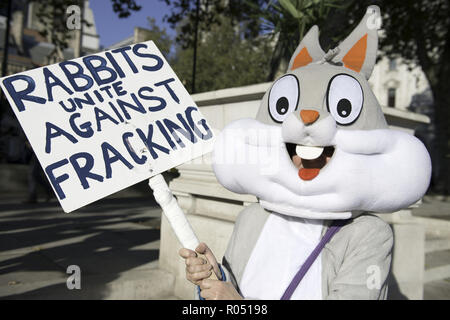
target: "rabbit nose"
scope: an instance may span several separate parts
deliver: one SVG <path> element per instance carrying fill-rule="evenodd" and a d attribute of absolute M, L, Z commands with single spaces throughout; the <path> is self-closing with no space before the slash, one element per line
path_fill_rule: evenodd
<path fill-rule="evenodd" d="M 300 116 L 305 125 L 309 125 L 314 123 L 319 117 L 319 112 L 314 110 L 301 110 L 300 112 Z"/>

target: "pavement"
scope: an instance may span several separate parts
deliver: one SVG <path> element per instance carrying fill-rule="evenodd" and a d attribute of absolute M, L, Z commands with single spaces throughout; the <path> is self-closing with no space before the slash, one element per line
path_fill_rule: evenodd
<path fill-rule="evenodd" d="M 158 265 L 161 211 L 149 193 L 149 197 L 127 192 L 122 192 L 85 207 L 72 213 L 64 213 L 55 198 L 48 203 L 22 204 L 23 196 L 18 195 L 0 196 L 0 299 L 152 299 L 171 298 L 171 285 L 174 281 L 172 276 L 158 269 Z M 68 289 L 66 282 L 73 272 L 67 273 L 67 268 L 73 264 L 80 268 L 81 289 Z"/>
<path fill-rule="evenodd" d="M 174 280 L 172 275 L 158 269 L 161 211 L 151 196 L 125 190 L 74 212 L 68 214 L 63 212 L 55 198 L 47 203 L 23 204 L 24 196 L 18 193 L 0 194 L 0 299 L 178 299 L 172 295 Z M 436 221 L 450 221 L 450 200 L 427 196 L 419 208 L 413 210 L 413 216 L 440 219 Z M 439 238 L 438 249 L 430 249 L 427 253 L 426 264 L 433 267 L 437 265 L 450 265 L 450 238 Z M 424 291 L 424 299 L 450 299 L 450 278 L 427 281 Z M 67 288 L 68 275 L 67 270 L 70 265 L 79 266 L 81 273 L 81 290 Z"/>

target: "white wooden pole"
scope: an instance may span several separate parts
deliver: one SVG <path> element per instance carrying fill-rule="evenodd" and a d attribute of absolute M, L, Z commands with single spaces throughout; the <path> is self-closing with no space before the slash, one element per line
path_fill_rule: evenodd
<path fill-rule="evenodd" d="M 149 179 L 149 185 L 152 190 L 153 188 L 153 194 L 157 202 L 161 207 L 179 241 L 183 247 L 194 251 L 198 245 L 199 241 L 196 236 L 183 211 L 179 206 L 163 177 L 161 174 L 157 174 Z"/>

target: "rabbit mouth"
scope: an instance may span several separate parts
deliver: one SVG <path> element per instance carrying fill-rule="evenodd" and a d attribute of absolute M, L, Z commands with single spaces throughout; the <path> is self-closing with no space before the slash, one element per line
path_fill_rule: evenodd
<path fill-rule="evenodd" d="M 290 158 L 295 166 L 298 170 L 298 174 L 301 179 L 306 181 L 314 179 L 319 174 L 321 169 L 326 165 L 333 155 L 335 148 L 332 146 L 317 147 L 313 147 L 290 143 L 286 143 L 286 147 Z"/>

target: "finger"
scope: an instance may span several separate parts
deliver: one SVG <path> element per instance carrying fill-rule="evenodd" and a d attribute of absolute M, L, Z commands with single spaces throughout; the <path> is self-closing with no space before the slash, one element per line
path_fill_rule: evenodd
<path fill-rule="evenodd" d="M 202 242 L 197 246 L 196 251 L 198 253 L 203 254 L 208 261 L 213 267 L 215 273 L 218 279 L 219 278 L 220 280 L 221 276 L 221 273 L 216 259 L 214 255 L 208 246 L 203 242 Z"/>
<path fill-rule="evenodd" d="M 200 286 L 202 281 L 210 277 L 212 273 L 212 271 L 203 271 L 201 272 L 191 273 L 187 273 L 186 277 L 190 280 L 195 282 L 199 282 L 200 283 L 195 283 Z"/>
<path fill-rule="evenodd" d="M 215 296 L 215 295 L 213 291 L 214 290 L 209 289 L 205 289 L 200 291 L 200 296 L 206 300 L 213 300 Z"/>
<path fill-rule="evenodd" d="M 199 244 L 195 250 L 196 252 L 201 254 L 205 254 L 205 251 L 210 249 L 208 247 L 204 242 L 203 242 L 199 243 Z"/>
<path fill-rule="evenodd" d="M 217 262 L 215 261 L 216 262 L 212 263 L 213 270 L 217 278 L 217 279 L 221 279 L 222 278 L 222 274 L 220 270 Z"/>
<path fill-rule="evenodd" d="M 190 258 L 186 258 L 185 263 L 187 266 L 192 265 L 201 265 L 209 263 L 204 259 L 196 257 L 188 257 Z"/>
<path fill-rule="evenodd" d="M 182 248 L 179 250 L 179 254 L 182 258 L 186 258 L 184 259 L 191 257 L 197 257 L 197 256 L 196 252 L 186 248 Z"/>
<path fill-rule="evenodd" d="M 195 273 L 207 271 L 211 271 L 213 269 L 211 265 L 209 264 L 203 264 L 201 265 L 190 265 L 186 267 L 186 271 L 190 273 Z"/>
<path fill-rule="evenodd" d="M 206 259 L 207 259 L 209 264 L 213 266 L 214 273 L 215 273 L 218 279 L 221 279 L 221 273 L 216 259 L 212 252 L 208 249 L 204 255 Z"/>
<path fill-rule="evenodd" d="M 200 285 L 199 285 L 201 289 L 210 289 L 220 280 L 216 280 L 208 279 L 207 278 L 202 281 L 201 281 Z"/>

